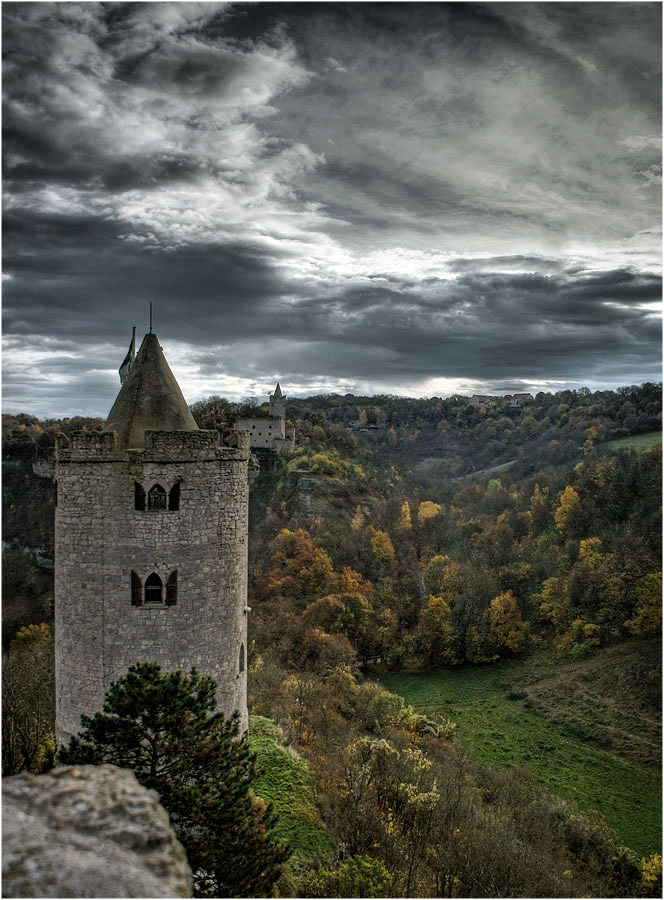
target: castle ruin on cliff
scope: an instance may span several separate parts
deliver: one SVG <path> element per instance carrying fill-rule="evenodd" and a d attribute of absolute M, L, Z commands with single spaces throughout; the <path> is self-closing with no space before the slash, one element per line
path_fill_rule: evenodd
<path fill-rule="evenodd" d="M 235 424 L 235 428 L 239 430 L 245 430 L 249 433 L 250 445 L 251 449 L 268 450 L 280 456 L 285 456 L 293 452 L 295 444 L 295 427 L 286 422 L 286 399 L 281 390 L 278 382 L 274 393 L 269 395 L 269 410 L 267 416 L 239 417 Z"/>

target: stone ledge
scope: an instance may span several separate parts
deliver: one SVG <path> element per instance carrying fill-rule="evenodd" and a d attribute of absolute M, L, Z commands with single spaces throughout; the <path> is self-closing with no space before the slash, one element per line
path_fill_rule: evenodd
<path fill-rule="evenodd" d="M 109 765 L 58 768 L 43 776 L 25 774 L 3 779 L 3 897 L 109 897 L 192 897 L 192 878 L 185 851 L 175 837 L 166 812 L 159 804 L 157 794 L 140 786 L 132 772 Z"/>

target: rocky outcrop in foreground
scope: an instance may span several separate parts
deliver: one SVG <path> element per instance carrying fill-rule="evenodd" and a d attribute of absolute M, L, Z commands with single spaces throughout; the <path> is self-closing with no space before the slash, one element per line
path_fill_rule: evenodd
<path fill-rule="evenodd" d="M 109 765 L 58 768 L 43 776 L 25 774 L 3 779 L 2 827 L 3 837 L 2 893 L 4 897 L 65 897 L 69 898 L 100 897 L 152 898 L 191 897 L 192 879 L 185 852 L 177 840 L 156 794 L 140 786 L 131 772 Z"/>

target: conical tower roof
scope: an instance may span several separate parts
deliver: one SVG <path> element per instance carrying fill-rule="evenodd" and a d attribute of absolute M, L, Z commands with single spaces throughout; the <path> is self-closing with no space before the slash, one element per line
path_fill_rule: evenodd
<path fill-rule="evenodd" d="M 282 398 L 282 393 L 279 382 L 278 382 L 273 396 L 274 396 L 275 399 Z"/>
<path fill-rule="evenodd" d="M 198 429 L 175 378 L 166 360 L 156 335 L 152 333 L 145 335 L 139 351 L 127 375 L 106 422 L 105 430 L 118 432 L 120 448 L 136 448 L 145 447 L 145 430 L 174 431 L 193 431 Z"/>

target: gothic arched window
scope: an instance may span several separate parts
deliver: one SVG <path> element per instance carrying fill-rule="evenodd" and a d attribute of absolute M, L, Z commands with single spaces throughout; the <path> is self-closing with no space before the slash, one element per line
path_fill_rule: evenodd
<path fill-rule="evenodd" d="M 241 644 L 239 654 L 239 673 L 243 672 L 245 668 L 245 653 L 244 644 Z"/>
<path fill-rule="evenodd" d="M 145 582 L 144 598 L 146 604 L 150 603 L 154 604 L 157 603 L 161 604 L 163 601 L 163 584 L 161 578 L 154 572 L 149 575 Z"/>
<path fill-rule="evenodd" d="M 148 509 L 166 509 L 166 503 L 167 497 L 165 489 L 159 484 L 155 484 L 148 492 Z"/>

